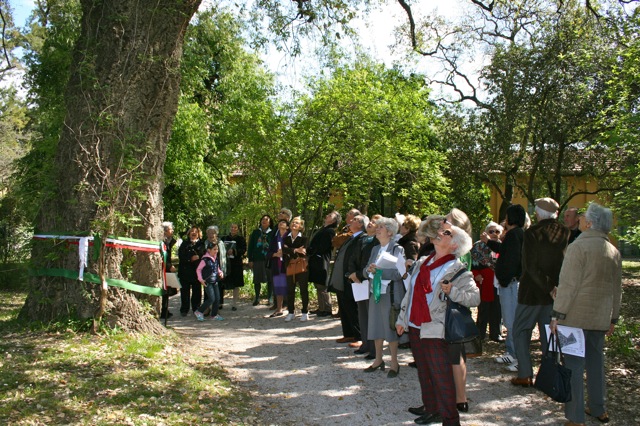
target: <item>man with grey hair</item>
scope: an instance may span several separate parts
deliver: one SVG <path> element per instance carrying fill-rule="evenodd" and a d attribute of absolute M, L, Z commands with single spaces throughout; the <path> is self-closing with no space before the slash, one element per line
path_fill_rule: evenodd
<path fill-rule="evenodd" d="M 366 236 L 364 221 L 354 220 L 360 214 L 356 214 L 349 221 L 349 228 L 351 235 L 341 246 L 338 250 L 329 283 L 331 290 L 335 292 L 338 300 L 339 314 L 341 322 L 343 334 L 342 338 L 337 339 L 336 343 L 353 343 L 359 341 L 361 336 L 359 325 L 357 304 L 354 298 L 350 282 L 346 274 L 352 256 L 356 254 L 357 243 L 359 239 L 368 237 Z"/>
<path fill-rule="evenodd" d="M 613 333 L 619 318 L 622 294 L 621 282 L 622 260 L 619 251 L 610 243 L 607 235 L 611 229 L 613 220 L 612 211 L 595 203 L 591 203 L 584 217 L 580 219 L 581 235 L 568 247 L 560 275 L 560 284 L 553 307 L 550 329 L 552 333 L 556 333 L 558 324 L 583 329 L 585 353 L 583 357 L 565 355 L 565 366 L 571 370 L 571 400 L 565 404 L 565 416 L 570 421 L 566 425 L 585 425 L 585 414 L 605 424 L 610 420 L 606 408 L 606 390 L 604 348 L 605 336 L 609 336 Z M 586 371 L 588 402 L 585 408 L 584 377 Z"/>
<path fill-rule="evenodd" d="M 514 344 L 517 361 L 517 365 L 509 365 L 508 370 L 518 372 L 518 376 L 511 380 L 512 385 L 531 386 L 533 373 L 531 362 L 530 344 L 533 327 L 538 324 L 543 355 L 547 349 L 547 339 L 544 325 L 549 322 L 565 251 L 570 234 L 569 229 L 557 221 L 559 204 L 551 198 L 541 198 L 535 200 L 537 223 L 525 231 L 522 252 L 522 274 L 518 294 L 518 300 L 513 327 L 514 331 Z"/>

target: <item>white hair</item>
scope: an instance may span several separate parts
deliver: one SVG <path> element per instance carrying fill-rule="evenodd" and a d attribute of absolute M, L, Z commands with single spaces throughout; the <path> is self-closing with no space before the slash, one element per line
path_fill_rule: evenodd
<path fill-rule="evenodd" d="M 391 236 L 395 236 L 397 234 L 399 226 L 397 221 L 394 219 L 385 217 L 381 217 L 375 221 L 376 225 L 380 226 L 384 226 L 389 232 Z"/>
<path fill-rule="evenodd" d="M 170 229 L 174 229 L 173 223 L 169 221 L 164 221 L 166 222 L 162 222 L 163 229 L 165 230 Z"/>
<path fill-rule="evenodd" d="M 457 259 L 469 252 L 472 247 L 472 239 L 462 228 L 452 225 L 450 229 L 452 234 L 451 236 L 452 244 L 456 244 L 456 248 L 452 253 Z"/>
<path fill-rule="evenodd" d="M 592 202 L 589 206 L 585 214 L 585 218 L 591 223 L 591 229 L 599 231 L 606 233 L 609 233 L 612 228 L 613 224 L 613 215 L 611 210 L 596 203 Z"/>
<path fill-rule="evenodd" d="M 550 212 L 543 209 L 537 206 L 535 206 L 535 211 L 539 219 L 539 220 L 550 219 L 557 219 L 558 215 L 557 211 L 554 212 Z"/>
<path fill-rule="evenodd" d="M 499 224 L 493 221 L 492 221 L 488 223 L 485 228 L 485 232 L 492 228 L 496 228 L 501 232 L 502 232 L 504 228 Z"/>

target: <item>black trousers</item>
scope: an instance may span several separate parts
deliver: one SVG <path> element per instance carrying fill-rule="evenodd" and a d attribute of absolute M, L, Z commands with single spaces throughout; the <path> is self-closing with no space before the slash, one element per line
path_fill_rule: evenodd
<path fill-rule="evenodd" d="M 486 337 L 486 333 L 487 325 L 489 325 L 489 337 L 496 341 L 501 334 L 501 319 L 502 321 L 500 300 L 496 290 L 494 287 L 494 300 L 490 302 L 481 302 L 478 309 L 478 314 L 476 324 L 481 338 Z"/>
<path fill-rule="evenodd" d="M 202 285 L 197 280 L 192 282 L 185 280 L 181 281 L 182 287 L 180 291 L 181 302 L 180 313 L 188 313 L 190 306 L 192 311 L 196 311 L 201 304 L 202 300 Z"/>
<path fill-rule="evenodd" d="M 357 303 L 354 299 L 350 287 L 350 283 L 348 291 L 336 291 L 337 298 L 342 329 L 344 337 L 351 337 L 361 341 L 361 336 L 358 315 L 358 308 Z"/>

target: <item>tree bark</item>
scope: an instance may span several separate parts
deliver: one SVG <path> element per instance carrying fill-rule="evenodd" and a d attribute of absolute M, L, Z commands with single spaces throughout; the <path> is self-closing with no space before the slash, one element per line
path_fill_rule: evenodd
<path fill-rule="evenodd" d="M 75 49 L 70 81 L 66 90 L 66 115 L 64 128 L 58 143 L 53 179 L 58 191 L 49 197 L 42 207 L 36 223 L 36 233 L 96 233 L 161 241 L 163 171 L 167 144 L 179 97 L 179 68 L 185 31 L 201 0 L 157 0 L 151 3 L 126 0 L 82 0 L 82 30 Z M 29 294 L 21 314 L 32 320 L 49 321 L 68 316 L 90 319 L 99 311 L 100 286 L 63 278 L 37 277 L 31 279 Z M 108 278 L 122 279 L 149 286 L 160 286 L 162 271 L 160 255 L 140 252 L 125 256 L 121 250 L 106 249 L 103 266 Z M 158 331 L 162 329 L 134 292 L 109 286 L 107 305 L 103 319 L 107 325 L 138 331 Z M 35 268 L 60 268 L 79 270 L 77 247 L 47 241 L 34 241 L 32 260 Z M 99 269 L 98 262 L 90 262 L 88 271 L 95 274 Z M 156 307 L 158 297 L 146 298 Z"/>

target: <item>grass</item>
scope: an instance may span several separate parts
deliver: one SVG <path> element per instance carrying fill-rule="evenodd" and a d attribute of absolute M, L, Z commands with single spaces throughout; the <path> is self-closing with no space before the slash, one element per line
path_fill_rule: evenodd
<path fill-rule="evenodd" d="M 76 332 L 75 324 L 57 324 L 34 330 L 19 322 L 16 318 L 25 297 L 24 293 L 0 290 L 0 424 L 15 425 L 53 425 L 57 424 L 102 425 L 120 424 L 125 425 L 243 424 L 252 423 L 255 413 L 250 395 L 230 382 L 223 370 L 203 353 L 190 349 L 176 336 L 162 337 L 116 333 L 103 336 L 97 336 Z"/>

